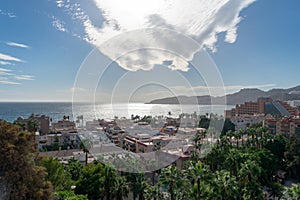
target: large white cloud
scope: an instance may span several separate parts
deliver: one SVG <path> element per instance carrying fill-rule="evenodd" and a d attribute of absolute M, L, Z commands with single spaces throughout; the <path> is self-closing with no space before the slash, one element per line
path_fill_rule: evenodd
<path fill-rule="evenodd" d="M 116 62 L 125 69 L 134 71 L 140 69 L 147 70 L 151 69 L 157 64 L 161 64 L 165 61 L 170 61 L 170 69 L 188 71 L 188 61 L 192 60 L 195 53 L 204 48 L 216 51 L 217 34 L 222 32 L 225 33 L 225 42 L 234 43 L 237 37 L 237 27 L 241 19 L 240 12 L 256 0 L 160 0 L 94 0 L 94 3 L 102 19 L 95 19 L 89 11 L 83 12 L 81 8 L 77 13 L 72 14 L 81 20 L 86 34 L 85 39 L 90 43 L 99 48 L 103 53 Z M 149 28 L 156 28 L 173 30 L 192 38 L 199 43 L 199 47 L 182 42 L 182 37 L 177 34 L 170 35 L 170 30 L 163 34 L 139 34 L 136 30 Z M 127 33 L 131 31 L 135 31 L 136 37 Z M 63 4 L 62 0 L 60 0 L 58 6 L 62 8 Z M 69 8 L 68 1 L 64 1 L 66 8 Z M 150 50 L 145 50 L 146 46 L 155 48 Z M 98 25 L 100 20 L 104 20 L 101 26 Z M 117 39 L 110 40 L 110 39 L 118 35 Z M 174 54 L 174 52 L 181 54 L 179 56 Z M 169 51 L 164 51 L 164 49 L 173 51 L 173 53 Z M 136 48 L 133 52 L 133 44 Z M 161 50 L 154 50 L 156 47 Z M 110 42 L 106 43 L 109 39 Z"/>

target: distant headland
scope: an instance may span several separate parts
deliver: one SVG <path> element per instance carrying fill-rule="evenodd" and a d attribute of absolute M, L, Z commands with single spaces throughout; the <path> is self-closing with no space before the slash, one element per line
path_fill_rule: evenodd
<path fill-rule="evenodd" d="M 288 101 L 300 100 L 300 86 L 290 88 L 286 89 L 272 89 L 268 91 L 264 91 L 256 88 L 252 88 L 242 89 L 238 92 L 231 94 L 225 95 L 227 105 L 234 105 L 243 103 L 249 101 L 254 101 L 261 97 L 269 97 L 273 99 L 273 100 Z M 219 97 L 215 97 L 207 95 L 202 96 L 184 96 L 170 97 L 152 100 L 146 104 L 179 104 L 179 102 L 182 104 L 193 104 L 197 103 L 200 105 L 211 105 L 212 99 L 215 104 L 222 104 L 219 102 L 223 102 L 224 96 Z"/>

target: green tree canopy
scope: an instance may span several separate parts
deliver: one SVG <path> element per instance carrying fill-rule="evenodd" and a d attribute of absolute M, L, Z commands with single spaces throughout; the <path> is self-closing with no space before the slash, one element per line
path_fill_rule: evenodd
<path fill-rule="evenodd" d="M 47 157 L 42 160 L 42 166 L 46 168 L 47 174 L 46 179 L 51 182 L 55 190 L 56 191 L 70 190 L 72 184 L 71 177 L 71 176 L 67 170 L 65 170 L 63 165 L 57 160 L 51 157 Z"/>
<path fill-rule="evenodd" d="M 44 199 L 42 200 L 52 199 L 52 188 L 51 183 L 45 180 L 46 173 L 44 169 L 35 165 L 34 160 L 35 147 L 33 139 L 34 135 L 31 133 L 21 131 L 22 128 L 16 125 L 0 120 L 0 166 L 0 177 L 7 182 L 7 188 L 9 199 L 16 199 L 20 200 L 24 199 Z"/>
<path fill-rule="evenodd" d="M 55 197 L 59 200 L 88 200 L 87 195 L 77 195 L 73 193 L 75 192 L 71 191 L 60 191 L 55 193 Z"/>

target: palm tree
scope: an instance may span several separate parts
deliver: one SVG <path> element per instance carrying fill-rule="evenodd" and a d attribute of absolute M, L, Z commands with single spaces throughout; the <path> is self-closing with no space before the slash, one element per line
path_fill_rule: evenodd
<path fill-rule="evenodd" d="M 140 120 L 140 116 L 138 115 L 137 114 L 134 118 L 134 119 L 136 123 Z"/>
<path fill-rule="evenodd" d="M 240 129 L 242 130 L 239 130 L 239 132 L 242 144 L 242 148 L 244 148 L 244 137 L 243 137 L 246 133 L 244 129 Z"/>
<path fill-rule="evenodd" d="M 236 141 L 236 145 L 238 149 L 239 147 L 239 141 L 241 138 L 241 132 L 240 131 L 236 131 L 232 133 L 234 134 L 233 135 Z"/>
<path fill-rule="evenodd" d="M 163 193 L 160 190 L 160 186 L 158 183 L 157 186 L 150 186 L 146 189 L 145 194 L 145 199 L 160 200 L 162 200 L 164 197 Z"/>
<path fill-rule="evenodd" d="M 133 199 L 136 200 L 137 196 L 139 200 L 143 200 L 145 199 L 144 195 L 147 187 L 148 187 L 148 183 L 147 183 L 143 173 L 131 173 L 127 174 L 127 180 L 129 181 L 131 190 L 132 190 L 133 195 Z"/>
<path fill-rule="evenodd" d="M 242 159 L 242 155 L 243 156 L 237 149 L 233 148 L 234 149 L 230 149 L 225 160 L 225 166 L 226 166 L 230 169 L 230 173 L 232 177 L 233 175 L 237 177 L 237 175 L 239 168 L 240 163 Z"/>
<path fill-rule="evenodd" d="M 154 181 L 156 170 L 160 169 L 159 168 L 159 158 L 160 152 L 162 145 L 161 146 L 161 141 L 157 141 L 159 142 L 155 142 L 153 147 L 153 151 L 155 151 L 155 156 L 156 166 L 155 166 L 153 171 L 152 174 L 152 185 L 154 185 Z"/>
<path fill-rule="evenodd" d="M 294 136 L 290 136 L 287 141 L 284 154 L 285 164 L 286 162 L 286 168 L 290 176 L 295 177 L 296 177 L 299 175 L 300 163 L 300 142 L 296 135 L 292 135 Z"/>
<path fill-rule="evenodd" d="M 110 200 L 113 199 L 114 195 L 116 194 L 117 190 L 121 190 L 124 188 L 116 187 L 121 185 L 117 185 L 118 178 L 116 170 L 110 166 L 106 165 L 105 164 L 103 171 L 103 175 L 104 189 L 104 193 L 106 197 L 106 200 Z M 119 183 L 121 183 L 120 181 Z"/>
<path fill-rule="evenodd" d="M 224 200 L 231 199 L 237 199 L 239 195 L 239 189 L 238 184 L 234 177 L 231 177 L 229 171 L 222 170 L 220 171 L 216 171 L 214 178 L 214 180 L 216 191 L 214 194 L 215 198 L 218 199 L 226 199 Z"/>
<path fill-rule="evenodd" d="M 218 146 L 214 146 L 210 152 L 206 157 L 206 164 L 210 166 L 211 170 L 214 170 L 212 171 L 219 169 L 221 164 L 223 164 L 225 157 L 225 152 Z"/>
<path fill-rule="evenodd" d="M 162 172 L 160 176 L 159 183 L 163 186 L 167 188 L 170 195 L 171 200 L 176 200 L 184 183 L 183 177 L 181 173 L 174 165 L 170 165 L 169 167 L 163 169 Z"/>
<path fill-rule="evenodd" d="M 38 121 L 31 118 L 28 120 L 28 131 L 32 133 L 35 133 L 37 131 L 39 124 L 39 122 Z"/>
<path fill-rule="evenodd" d="M 200 200 L 201 198 L 201 192 L 200 183 L 202 178 L 204 177 L 207 179 L 210 172 L 209 167 L 206 165 L 205 165 L 199 161 L 197 163 L 193 162 L 189 162 L 187 166 L 187 176 L 190 181 L 191 179 L 192 184 L 197 186 L 197 200 Z"/>
<path fill-rule="evenodd" d="M 269 196 L 273 197 L 273 199 L 276 199 L 277 196 L 278 200 L 279 198 L 280 200 L 283 195 L 283 193 L 284 187 L 279 183 L 275 182 L 271 182 L 269 186 L 268 184 L 268 190 Z"/>
<path fill-rule="evenodd" d="M 226 136 L 228 135 L 225 135 L 221 137 L 220 140 L 220 147 L 223 149 L 228 149 L 230 143 L 230 139 Z"/>
<path fill-rule="evenodd" d="M 250 141 L 250 145 L 251 143 L 254 147 L 255 144 L 255 141 L 256 129 L 252 128 L 248 128 L 247 130 L 246 128 L 248 135 L 247 133 L 248 136 L 248 140 Z M 250 138 L 250 134 L 251 136 L 251 141 Z"/>
<path fill-rule="evenodd" d="M 116 200 L 123 200 L 124 198 L 128 198 L 129 190 L 128 183 L 127 185 L 126 179 L 125 179 L 121 177 L 116 179 L 115 187 L 116 193 Z"/>
<path fill-rule="evenodd" d="M 253 160 L 248 159 L 243 164 L 242 162 L 241 167 L 238 173 L 240 186 L 243 188 L 243 198 L 246 199 L 264 199 L 263 191 L 262 191 L 261 187 L 260 180 L 259 180 L 261 172 L 261 168 L 257 162 Z"/>
<path fill-rule="evenodd" d="M 234 132 L 231 130 L 229 130 L 226 134 L 227 138 L 229 139 L 230 145 L 231 147 L 232 145 L 232 137 L 234 136 Z"/>
<path fill-rule="evenodd" d="M 87 139 L 83 139 L 80 144 L 80 148 L 82 149 L 85 154 L 85 163 L 87 166 L 88 160 L 88 155 L 90 152 L 91 147 L 92 149 L 93 144 L 91 140 L 86 138 Z"/>
<path fill-rule="evenodd" d="M 36 120 L 32 118 L 31 117 L 28 121 L 28 131 L 33 134 L 34 138 L 34 142 L 36 146 L 36 137 L 35 133 L 37 132 L 39 126 L 39 122 Z"/>
<path fill-rule="evenodd" d="M 200 157 L 201 155 L 202 140 L 206 137 L 206 131 L 205 131 L 203 132 L 202 132 L 198 134 L 198 133 L 194 135 L 192 140 L 194 141 L 194 147 L 196 151 L 196 153 L 198 153 Z"/>
<path fill-rule="evenodd" d="M 263 146 L 267 141 L 266 142 L 268 132 L 269 132 L 268 128 L 265 126 L 261 127 L 258 128 L 258 132 L 260 135 L 260 143 L 259 141 L 260 149 L 264 148 L 263 147 Z"/>

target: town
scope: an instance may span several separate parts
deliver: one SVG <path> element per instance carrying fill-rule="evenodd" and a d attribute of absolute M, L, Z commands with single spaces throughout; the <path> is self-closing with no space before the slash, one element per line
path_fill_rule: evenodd
<path fill-rule="evenodd" d="M 217 133 L 207 134 L 212 128 L 203 122 L 213 118 L 218 121 L 229 121 L 229 128 L 223 127 L 227 130 L 237 131 L 246 129 L 256 124 L 261 124 L 266 127 L 271 134 L 278 134 L 286 136 L 295 135 L 299 137 L 300 133 L 299 102 L 295 101 L 291 102 L 274 101 L 270 98 L 258 98 L 257 101 L 247 102 L 236 106 L 230 110 L 225 110 L 225 117 L 206 113 L 208 114 L 201 116 L 195 113 L 189 114 L 182 114 L 178 117 L 171 117 L 171 113 L 167 116 L 144 116 L 132 115 L 130 119 L 116 117 L 112 120 L 96 119 L 92 121 L 84 121 L 83 116 L 78 116 L 76 121 L 71 121 L 69 116 L 65 116 L 60 120 L 53 123 L 51 117 L 37 114 L 33 114 L 25 119 L 19 117 L 14 123 L 19 125 L 26 131 L 31 131 L 33 124 L 35 124 L 35 140 L 39 151 L 37 156 L 42 157 L 52 157 L 57 159 L 63 163 L 67 163 L 68 159 L 75 159 L 85 164 L 98 160 L 105 157 L 104 163 L 112 158 L 111 156 L 116 154 L 124 156 L 131 152 L 131 155 L 140 161 L 143 160 L 142 165 L 147 167 L 143 170 L 150 171 L 156 170 L 146 165 L 156 159 L 155 155 L 155 151 L 159 150 L 161 155 L 158 166 L 154 166 L 158 169 L 172 164 L 182 169 L 185 161 L 188 161 L 191 156 L 196 151 L 194 143 L 195 135 L 201 135 L 205 134 L 208 137 L 202 137 L 201 144 L 213 144 L 219 141 L 220 137 Z M 240 142 L 248 140 L 249 135 L 245 134 L 238 138 L 233 136 L 229 139 L 232 141 L 240 140 Z M 88 146 L 87 152 L 83 152 L 84 146 Z M 206 153 L 202 152 L 202 157 Z M 226 122 L 224 126 L 228 126 Z"/>
<path fill-rule="evenodd" d="M 178 116 L 173 116 L 170 110 L 165 116 L 146 116 L 133 115 L 129 118 L 119 117 L 110 120 L 96 119 L 89 121 L 85 121 L 84 116 L 76 116 L 74 121 L 70 116 L 64 116 L 61 120 L 53 121 L 51 117 L 41 114 L 31 114 L 28 118 L 18 117 L 13 124 L 0 120 L 2 135 L 6 136 L 8 130 L 10 136 L 2 140 L 4 148 L 0 149 L 4 153 L 8 149 L 20 146 L 20 151 L 10 151 L 14 156 L 6 158 L 15 166 L 17 157 L 18 162 L 33 162 L 25 168 L 33 173 L 41 166 L 46 170 L 46 177 L 40 180 L 50 181 L 55 192 L 51 193 L 51 187 L 45 189 L 45 195 L 53 195 L 60 199 L 75 197 L 83 200 L 90 199 L 134 199 L 138 198 L 153 199 L 177 199 L 181 195 L 187 195 L 191 197 L 209 199 L 222 196 L 223 193 L 213 193 L 206 189 L 218 184 L 218 188 L 225 189 L 227 183 L 220 180 L 226 177 L 232 186 L 225 199 L 231 198 L 234 194 L 235 198 L 250 199 L 258 197 L 258 199 L 277 199 L 294 196 L 293 190 L 299 186 L 299 140 L 300 130 L 299 105 L 298 101 L 285 102 L 263 97 L 253 101 L 247 102 L 237 105 L 233 108 L 224 112 L 224 116 L 211 113 L 200 115 L 196 113 L 183 113 Z M 0 190 L 4 199 L 9 190 L 15 191 L 14 187 L 18 182 L 13 182 L 13 186 L 6 186 L 7 179 L 1 178 Z M 7 174 L 16 173 L 12 167 L 2 168 Z M 109 182 L 104 191 L 97 192 L 99 187 Z M 181 182 L 185 186 L 172 186 L 175 181 Z M 198 188 L 192 190 L 183 188 L 191 186 Z M 28 133 L 28 139 L 22 140 L 23 135 Z M 193 173 L 200 173 L 201 180 L 198 175 L 194 177 Z M 24 174 L 20 173 L 17 177 L 23 178 Z M 175 187 L 178 193 L 171 193 Z M 90 184 L 95 184 L 95 188 L 91 188 Z M 251 175 L 253 169 L 258 171 Z M 117 186 L 120 180 L 123 184 Z M 28 191 L 28 194 L 36 194 Z M 43 174 L 37 177 L 42 178 Z"/>
<path fill-rule="evenodd" d="M 101 119 L 84 122 L 83 117 L 80 115 L 76 121 L 71 121 L 69 116 L 64 116 L 63 119 L 56 122 L 52 122 L 49 116 L 34 114 L 25 119 L 19 117 L 14 123 L 20 125 L 26 131 L 31 131 L 30 128 L 35 122 L 35 140 L 39 151 L 38 156 L 45 157 L 43 156 L 53 157 L 63 162 L 67 162 L 68 159 L 74 158 L 84 163 L 88 163 L 98 159 L 100 155 L 115 154 L 123 154 L 127 151 L 143 155 L 144 154 L 154 152 L 154 148 L 158 143 L 164 154 L 164 159 L 168 156 L 172 158 L 175 163 L 179 166 L 183 167 L 183 161 L 187 160 L 193 151 L 193 136 L 198 133 L 204 132 L 205 128 L 198 127 L 200 116 L 195 113 L 191 114 L 181 114 L 178 118 L 159 116 L 154 117 L 148 116 L 141 117 L 139 116 L 131 116 L 131 119 L 121 118 L 116 118 L 110 121 Z M 86 156 L 82 149 L 88 139 L 90 143 L 88 160 L 86 160 Z M 160 164 L 164 167 L 172 163 Z M 152 156 L 147 155 L 149 160 Z"/>

